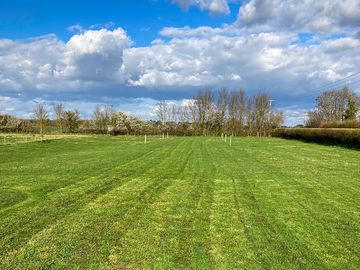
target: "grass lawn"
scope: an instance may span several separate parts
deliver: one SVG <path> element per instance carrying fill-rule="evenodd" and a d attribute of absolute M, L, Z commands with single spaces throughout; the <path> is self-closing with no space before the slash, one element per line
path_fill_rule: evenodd
<path fill-rule="evenodd" d="M 216 137 L 172 138 L 166 139 L 148 138 L 149 143 L 145 145 L 140 137 L 113 137 L 92 136 L 80 138 L 73 137 L 40 142 L 0 145 L 0 269 L 232 269 L 360 269 L 360 151 L 273 138 L 233 138 L 231 147 Z"/>

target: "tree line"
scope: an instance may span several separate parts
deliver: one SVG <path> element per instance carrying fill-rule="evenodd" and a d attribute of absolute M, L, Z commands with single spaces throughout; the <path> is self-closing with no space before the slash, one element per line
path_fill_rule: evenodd
<path fill-rule="evenodd" d="M 111 106 L 96 106 L 91 119 L 81 119 L 79 110 L 66 110 L 63 103 L 56 103 L 51 109 L 55 118 L 49 119 L 50 109 L 42 103 L 37 103 L 34 109 L 34 118 L 29 120 L 16 118 L 10 115 L 0 115 L 0 131 L 38 132 L 42 134 L 46 132 L 73 133 L 88 133 L 118 135 L 131 134 L 136 135 L 149 134 L 194 135 L 218 135 L 223 134 L 261 136 L 267 136 L 275 129 L 281 126 L 283 122 L 283 114 L 274 110 L 273 102 L 268 94 L 262 93 L 252 96 L 247 96 L 243 90 L 238 90 L 229 91 L 223 88 L 216 92 L 208 90 L 204 91 L 198 91 L 192 99 L 186 100 L 181 104 L 177 104 L 163 100 L 158 102 L 154 110 L 155 120 L 144 120 L 117 110 Z"/>
<path fill-rule="evenodd" d="M 272 100 L 268 94 L 264 93 L 248 97 L 243 90 L 234 90 L 230 92 L 224 88 L 217 92 L 209 91 L 198 91 L 194 98 L 180 105 L 163 100 L 158 103 L 155 111 L 161 125 L 163 131 L 172 131 L 179 129 L 184 133 L 188 133 L 192 135 L 212 135 L 229 134 L 237 136 L 242 135 L 268 136 L 272 130 L 281 126 L 283 122 L 283 116 L 282 112 L 276 112 L 273 108 Z"/>
<path fill-rule="evenodd" d="M 334 90 L 326 91 L 316 98 L 316 107 L 314 110 L 308 111 L 307 116 L 305 123 L 305 127 L 311 127 L 315 128 L 322 127 L 357 127 L 358 123 L 357 119 L 360 106 L 360 98 L 355 92 L 351 90 L 347 87 L 345 87 L 340 90 Z"/>

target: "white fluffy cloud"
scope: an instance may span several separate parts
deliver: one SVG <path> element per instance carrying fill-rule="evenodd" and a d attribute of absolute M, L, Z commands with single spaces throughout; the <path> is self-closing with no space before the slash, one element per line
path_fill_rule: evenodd
<path fill-rule="evenodd" d="M 342 28 L 360 28 L 360 0 L 306 0 L 302 1 L 294 0 L 248 0 L 243 2 L 239 10 L 237 24 L 241 27 L 251 27 L 256 31 L 280 29 L 310 31 L 336 31 Z M 213 14 L 230 14 L 229 2 L 241 2 L 232 0 L 174 0 L 172 1 L 185 10 L 192 6 L 196 6 L 203 10 L 208 10 Z"/>
<path fill-rule="evenodd" d="M 290 87 L 293 91 L 306 92 L 309 86 L 315 86 L 341 78 L 349 74 L 354 70 L 359 70 L 360 52 L 360 41 L 354 37 L 344 37 L 333 40 L 323 40 L 316 44 L 308 45 L 297 42 L 297 34 L 289 32 L 278 32 L 260 33 L 248 35 L 240 32 L 216 29 L 212 31 L 204 27 L 196 29 L 182 28 L 172 29 L 166 28 L 160 33 L 171 38 L 169 42 L 159 42 L 149 47 L 125 49 L 124 54 L 124 61 L 125 69 L 130 77 L 129 83 L 136 86 L 157 87 L 172 86 L 176 87 L 183 86 L 240 85 L 251 89 L 258 88 L 282 91 L 287 91 Z M 301 79 L 304 83 L 311 81 L 306 87 L 298 84 Z"/>
<path fill-rule="evenodd" d="M 123 82 L 123 76 L 122 72 L 123 64 L 123 51 L 131 42 L 123 29 L 119 28 L 112 31 L 104 29 L 98 30 L 90 30 L 74 36 L 66 43 L 51 35 L 23 41 L 0 40 L 0 46 L 1 50 L 0 59 L 0 90 L 12 90 L 19 91 L 27 89 L 37 89 L 41 90 L 81 88 L 107 80 Z"/>
<path fill-rule="evenodd" d="M 146 89 L 145 96 L 157 91 L 165 94 L 175 90 L 201 88 L 214 88 L 224 86 L 231 88 L 243 88 L 248 91 L 268 91 L 271 95 L 304 97 L 315 94 L 308 90 L 337 80 L 360 70 L 360 34 L 359 0 L 306 1 L 250 0 L 240 7 L 238 19 L 234 24 L 216 28 L 205 26 L 194 28 L 186 27 L 180 28 L 168 27 L 159 31 L 159 39 L 154 40 L 151 45 L 140 47 L 131 47 L 131 39 L 122 28 L 113 29 L 83 30 L 65 42 L 52 35 L 45 36 L 22 41 L 0 39 L 0 95 L 1 111 L 18 109 L 20 102 L 9 102 L 5 93 L 24 92 L 41 92 L 54 93 L 62 91 L 98 91 L 98 97 L 102 96 L 102 92 L 111 87 L 117 91 L 133 91 L 133 89 Z M 229 1 L 184 0 L 173 1 L 185 8 L 194 5 L 214 13 L 229 13 Z M 297 34 L 302 31 L 311 31 L 310 40 L 304 41 Z M 304 109 L 296 108 L 297 113 L 291 115 L 292 119 L 300 119 Z M 334 38 L 329 34 L 341 34 Z M 286 107 L 289 115 L 292 107 Z M 354 90 L 360 90 L 359 83 Z M 31 106 L 24 103 L 26 108 Z"/>
<path fill-rule="evenodd" d="M 19 91 L 28 89 L 51 90 L 79 90 L 96 86 L 104 88 L 108 85 L 140 86 L 152 88 L 173 87 L 231 86 L 238 85 L 253 89 L 255 88 L 285 90 L 289 87 L 300 92 L 299 80 L 307 81 L 311 80 L 314 87 L 319 84 L 336 80 L 360 69 L 360 40 L 355 36 L 341 37 L 337 39 L 321 40 L 312 45 L 297 43 L 297 34 L 290 32 L 274 32 L 247 34 L 235 28 L 217 28 L 201 27 L 196 29 L 186 28 L 165 28 L 160 34 L 170 40 L 154 42 L 151 46 L 129 48 L 130 39 L 121 28 L 110 31 L 105 29 L 88 31 L 74 36 L 65 44 L 54 36 L 47 36 L 22 42 L 7 40 L 0 40 L 0 89 Z M 281 85 L 274 79 L 281 78 Z"/>
<path fill-rule="evenodd" d="M 230 9 L 228 4 L 229 0 L 173 0 L 174 3 L 178 4 L 181 8 L 185 10 L 189 8 L 191 6 L 197 6 L 201 9 L 210 11 L 211 14 L 228 14 L 230 13 Z"/>
<path fill-rule="evenodd" d="M 130 44 L 130 40 L 123 29 L 119 28 L 111 31 L 105 29 L 97 30 L 90 30 L 78 35 L 74 35 L 66 44 L 66 48 L 65 57 L 62 61 L 64 69 L 58 72 L 59 76 L 64 76 L 68 78 L 78 79 L 86 81 L 111 80 L 122 80 L 122 73 L 121 69 L 123 62 L 123 49 Z"/>
<path fill-rule="evenodd" d="M 327 31 L 335 31 L 344 28 L 360 28 L 360 0 L 306 0 L 302 1 L 292 0 L 251 0 L 240 8 L 237 22 L 240 27 L 252 27 L 260 30 L 281 29 L 322 32 Z"/>

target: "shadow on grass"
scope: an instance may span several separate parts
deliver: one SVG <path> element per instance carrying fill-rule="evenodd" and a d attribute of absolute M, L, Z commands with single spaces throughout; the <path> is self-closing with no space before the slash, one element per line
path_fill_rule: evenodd
<path fill-rule="evenodd" d="M 300 142 L 315 144 L 329 146 L 333 146 L 340 147 L 352 150 L 359 151 L 360 151 L 360 144 L 340 143 L 342 142 L 327 140 L 322 140 L 306 139 L 302 138 L 286 137 L 278 137 L 280 138 L 289 140 L 293 140 L 302 141 Z"/>

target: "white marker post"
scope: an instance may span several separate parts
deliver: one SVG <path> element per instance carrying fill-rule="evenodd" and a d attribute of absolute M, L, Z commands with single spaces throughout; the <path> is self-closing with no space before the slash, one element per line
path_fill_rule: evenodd
<path fill-rule="evenodd" d="M 144 144 L 147 144 L 147 137 L 145 133 L 144 140 Z"/>
<path fill-rule="evenodd" d="M 227 135 L 225 133 L 225 144 L 227 140 Z"/>
<path fill-rule="evenodd" d="M 162 135 L 162 139 L 166 138 L 165 137 L 164 132 Z"/>
<path fill-rule="evenodd" d="M 230 147 L 232 144 L 232 136 L 230 136 L 229 143 Z"/>

